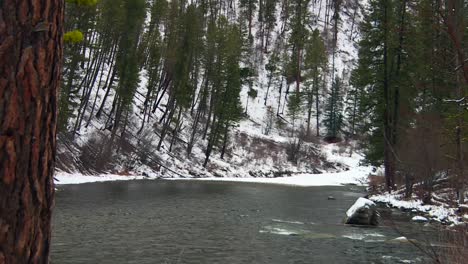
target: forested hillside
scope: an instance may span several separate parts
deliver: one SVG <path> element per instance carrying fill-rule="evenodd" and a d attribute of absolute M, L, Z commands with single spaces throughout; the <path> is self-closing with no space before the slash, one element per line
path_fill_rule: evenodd
<path fill-rule="evenodd" d="M 349 76 L 356 57 L 354 41 L 357 37 L 362 5 L 357 1 L 202 1 L 191 3 L 180 1 L 114 1 L 103 0 L 99 1 L 67 1 L 66 57 L 62 90 L 60 96 L 59 142 L 60 147 L 59 168 L 63 170 L 88 172 L 157 171 L 161 166 L 167 174 L 181 173 L 199 176 L 219 170 L 241 176 L 263 171 L 269 176 L 297 171 L 316 172 L 320 169 L 337 167 L 326 161 L 317 144 L 325 137 L 332 141 L 354 134 L 346 125 L 344 99 L 348 91 Z M 235 172 L 236 167 L 251 167 L 240 173 Z"/>
<path fill-rule="evenodd" d="M 65 64 L 60 100 L 58 165 L 60 170 L 93 173 L 100 172 L 154 174 L 167 177 L 178 176 L 262 176 L 271 177 L 298 172 L 334 171 L 344 169 L 340 164 L 328 161 L 321 148 L 325 142 L 339 143 L 341 152 L 351 155 L 356 151 L 364 152 L 367 164 L 385 167 L 386 187 L 393 190 L 396 184 L 404 184 L 409 197 L 415 184 L 429 197 L 436 184 L 454 187 L 463 195 L 466 178 L 467 118 L 466 98 L 468 77 L 467 50 L 467 6 L 462 0 L 397 0 L 369 1 L 347 0 L 244 0 L 237 1 L 95 0 L 69 0 L 67 4 Z"/>
<path fill-rule="evenodd" d="M 358 115 L 366 118 L 358 118 L 357 127 L 366 134 L 366 140 L 369 144 L 366 149 L 366 159 L 373 165 L 384 165 L 387 190 L 396 189 L 396 185 L 403 185 L 406 198 L 412 197 L 413 191 L 426 203 L 441 201 L 441 197 L 434 194 L 435 190 L 443 190 L 445 197 L 454 200 L 450 193 L 450 187 L 455 188 L 460 204 L 464 203 L 467 176 L 466 165 L 468 161 L 467 131 L 468 111 L 466 101 L 468 78 L 467 50 L 468 36 L 468 10 L 466 1 L 449 0 L 445 1 L 420 0 L 387 1 L 371 1 L 361 26 L 362 39 L 360 43 L 358 63 L 352 74 L 351 83 L 359 108 Z"/>

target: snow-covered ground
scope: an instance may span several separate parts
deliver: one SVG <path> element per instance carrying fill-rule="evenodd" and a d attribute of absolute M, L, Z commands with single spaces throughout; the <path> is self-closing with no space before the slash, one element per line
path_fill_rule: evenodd
<path fill-rule="evenodd" d="M 215 181 L 248 182 L 256 183 L 277 184 L 297 186 L 336 186 L 350 184 L 362 186 L 367 185 L 367 178 L 372 169 L 371 167 L 359 166 L 359 160 L 363 157 L 355 152 L 350 158 L 348 153 L 339 153 L 337 144 L 329 144 L 323 146 L 322 152 L 326 153 L 328 160 L 341 164 L 350 169 L 345 171 L 316 174 L 298 174 L 288 177 L 264 178 L 242 177 L 219 177 L 197 178 L 169 178 L 172 180 L 192 180 Z M 55 176 L 57 185 L 66 184 L 76 184 L 92 182 L 117 181 L 124 180 L 154 179 L 158 177 L 156 175 L 144 176 L 127 176 L 108 174 L 89 176 L 77 173 L 69 174 L 71 173 L 58 172 Z"/>
<path fill-rule="evenodd" d="M 403 210 L 411 211 L 420 214 L 424 214 L 428 218 L 435 221 L 444 223 L 457 224 L 461 223 L 462 221 L 456 213 L 456 208 L 450 208 L 442 206 L 434 205 L 425 205 L 420 199 L 405 200 L 398 194 L 383 194 L 371 196 L 369 199 L 375 202 L 384 203 L 390 206 Z"/>
<path fill-rule="evenodd" d="M 215 177 L 205 178 L 197 178 L 192 180 L 209 181 L 217 181 L 240 182 L 275 184 L 297 186 L 307 187 L 308 186 L 336 186 L 350 184 L 362 186 L 367 185 L 367 177 L 370 171 L 368 167 L 357 167 L 343 172 L 315 174 L 300 174 L 288 177 L 266 178 L 236 178 L 232 177 L 222 178 Z"/>
<path fill-rule="evenodd" d="M 73 173 L 73 174 L 62 172 L 57 172 L 54 177 L 56 185 L 73 184 L 79 184 L 95 182 L 119 181 L 132 180 L 151 179 L 155 177 L 137 176 L 132 175 L 128 176 L 109 174 L 93 175 L 85 175 L 78 173 Z"/>

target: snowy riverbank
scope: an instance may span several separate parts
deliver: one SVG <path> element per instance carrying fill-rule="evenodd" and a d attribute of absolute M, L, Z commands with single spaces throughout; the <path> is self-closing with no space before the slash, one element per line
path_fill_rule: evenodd
<path fill-rule="evenodd" d="M 358 167 L 342 172 L 334 173 L 312 174 L 300 174 L 288 177 L 266 178 L 232 178 L 228 177 L 224 178 L 169 178 L 166 180 L 188 180 L 211 181 L 247 182 L 255 183 L 276 184 L 307 187 L 308 186 L 328 186 L 351 185 L 356 185 L 363 186 L 367 185 L 367 177 L 369 170 L 365 167 Z M 91 176 L 76 173 L 72 174 L 59 172 L 55 176 L 57 185 L 70 184 L 78 184 L 94 182 L 117 181 L 128 180 L 156 179 L 155 177 L 135 176 L 127 176 L 106 174 Z"/>
<path fill-rule="evenodd" d="M 233 178 L 229 177 L 223 178 L 220 177 L 210 178 L 182 179 L 170 179 L 173 180 L 188 180 L 211 181 L 243 182 L 250 183 L 278 184 L 283 185 L 299 186 L 303 187 L 314 186 L 329 186 L 352 185 L 367 186 L 367 177 L 370 172 L 370 169 L 366 167 L 356 167 L 358 168 L 353 168 L 347 171 L 335 173 L 309 174 L 300 174 L 288 177 L 266 178 Z"/>
<path fill-rule="evenodd" d="M 136 180 L 149 179 L 154 179 L 154 177 L 139 176 L 129 175 L 130 176 L 122 175 L 107 174 L 95 175 L 85 175 L 78 173 L 74 173 L 56 172 L 55 177 L 54 175 L 56 185 L 75 184 L 79 184 L 97 182 L 120 181 Z"/>
<path fill-rule="evenodd" d="M 359 161 L 363 158 L 357 152 L 350 156 L 346 153 L 339 153 L 339 147 L 335 144 L 322 145 L 321 151 L 326 155 L 328 161 L 341 164 L 348 169 L 338 172 L 325 172 L 317 174 L 303 173 L 295 173 L 291 176 L 270 178 L 252 177 L 229 177 L 229 174 L 224 177 L 212 177 L 202 178 L 188 177 L 166 178 L 169 180 L 188 180 L 211 181 L 246 182 L 255 183 L 276 184 L 307 187 L 308 186 L 329 186 L 352 185 L 367 186 L 368 175 L 372 172 L 372 167 L 360 166 Z M 57 172 L 55 176 L 57 185 L 68 184 L 78 184 L 94 182 L 151 179 L 161 178 L 166 179 L 157 174 L 147 176 L 131 175 L 125 175 L 105 174 L 89 176 L 78 173 L 73 173 Z"/>
<path fill-rule="evenodd" d="M 430 205 L 424 204 L 421 200 L 417 199 L 405 200 L 398 194 L 382 194 L 371 196 L 369 199 L 375 202 L 387 204 L 388 206 L 400 209 L 406 211 L 410 211 L 416 214 L 421 215 L 425 217 L 434 221 L 446 224 L 458 224 L 463 223 L 462 217 L 456 214 L 457 208 L 451 208 L 447 206 L 437 205 Z M 468 216 L 463 216 L 466 217 L 468 220 Z"/>

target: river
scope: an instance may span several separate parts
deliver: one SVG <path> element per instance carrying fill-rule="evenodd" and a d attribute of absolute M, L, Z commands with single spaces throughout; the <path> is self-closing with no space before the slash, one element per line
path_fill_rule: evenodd
<path fill-rule="evenodd" d="M 363 196 L 363 189 L 355 186 L 329 187 L 300 187 L 247 183 L 147 180 L 141 181 L 115 182 L 60 186 L 56 196 L 56 205 L 53 224 L 52 263 L 62 264 L 73 263 L 143 263 L 224 263 L 266 263 L 270 264 L 309 263 L 426 263 L 421 253 L 410 243 L 388 242 L 401 235 L 388 223 L 375 228 L 344 226 L 342 221 L 346 211 L 358 197 Z M 385 222 L 392 222 L 416 233 L 422 230 L 420 224 L 410 223 L 407 215 L 386 212 L 383 216 Z M 337 200 L 328 200 L 327 196 L 333 196 Z"/>

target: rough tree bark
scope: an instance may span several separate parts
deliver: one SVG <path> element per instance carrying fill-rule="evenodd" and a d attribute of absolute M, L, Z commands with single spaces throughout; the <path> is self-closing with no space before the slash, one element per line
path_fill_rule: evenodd
<path fill-rule="evenodd" d="M 57 94 L 60 76 L 62 54 L 63 20 L 64 0 L 1 0 L 0 5 L 0 207 L 0 264 L 31 263 L 48 263 L 51 232 L 51 217 L 54 195 L 53 173 L 56 139 L 55 141 L 56 130 Z"/>

